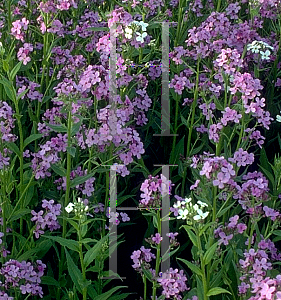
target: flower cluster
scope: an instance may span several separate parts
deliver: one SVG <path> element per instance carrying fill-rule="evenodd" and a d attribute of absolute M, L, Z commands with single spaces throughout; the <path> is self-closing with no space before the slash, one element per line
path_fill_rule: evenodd
<path fill-rule="evenodd" d="M 20 262 L 12 259 L 7 262 L 1 267 L 0 272 L 4 277 L 4 283 L 0 284 L 7 290 L 15 287 L 19 287 L 21 294 L 26 295 L 24 294 L 29 294 L 34 296 L 37 295 L 41 298 L 43 298 L 43 293 L 42 289 L 39 285 L 41 281 L 41 277 L 44 275 L 44 271 L 46 266 L 41 260 L 37 260 L 35 265 L 29 262 L 24 261 Z M 0 293 L 1 299 L 11 299 L 9 298 L 2 298 Z"/>
<path fill-rule="evenodd" d="M 151 260 L 156 258 L 156 257 L 152 252 L 151 254 L 151 249 L 146 249 L 143 245 L 140 249 L 140 250 L 133 251 L 133 254 L 129 257 L 133 260 L 134 264 L 134 265 L 131 266 L 137 271 L 141 273 L 142 273 L 142 271 L 141 267 L 145 267 L 143 268 L 148 269 L 151 267 L 149 263 L 149 262 L 153 261 Z"/>
<path fill-rule="evenodd" d="M 262 60 L 269 60 L 270 58 L 270 54 L 271 54 L 270 50 L 274 50 L 274 48 L 266 43 L 267 42 L 259 41 L 253 41 L 252 43 L 247 45 L 247 50 L 252 52 L 253 53 L 259 53 Z"/>
<path fill-rule="evenodd" d="M 157 279 L 163 289 L 162 294 L 166 296 L 165 297 L 169 299 L 172 298 L 177 300 L 181 300 L 182 298 L 183 297 L 179 294 L 181 293 L 188 290 L 188 289 L 185 282 L 187 281 L 187 277 L 184 275 L 183 270 L 178 271 L 178 269 L 174 269 L 174 271 L 171 267 L 170 270 L 165 272 L 165 273 L 160 272 L 159 275 L 160 278 Z"/>
<path fill-rule="evenodd" d="M 206 178 L 211 181 L 214 186 L 218 186 L 221 189 L 225 188 L 225 185 L 227 185 L 231 183 L 235 175 L 235 172 L 232 165 L 222 156 L 223 157 L 203 157 L 203 166 L 200 172 L 201 176 L 205 175 Z"/>
<path fill-rule="evenodd" d="M 48 201 L 44 199 L 43 201 L 42 199 L 42 206 L 45 210 L 46 211 L 40 210 L 38 213 L 33 210 L 32 209 L 31 213 L 33 216 L 30 220 L 35 222 L 36 228 L 33 232 L 34 233 L 37 240 L 40 236 L 40 235 L 44 234 L 45 227 L 48 227 L 49 230 L 52 231 L 60 228 L 60 224 L 58 222 L 57 218 L 61 213 L 61 205 L 59 204 L 54 204 L 54 200 L 50 200 Z"/>
<path fill-rule="evenodd" d="M 249 290 L 252 296 L 248 299 L 254 300 L 271 299 L 281 299 L 280 287 L 281 289 L 281 276 L 279 275 L 275 278 L 271 278 L 267 276 L 267 272 L 272 269 L 272 265 L 271 261 L 276 259 L 280 260 L 280 255 L 276 257 L 272 255 L 273 254 L 267 254 L 266 250 L 270 253 L 272 249 L 274 254 L 276 251 L 275 247 L 272 248 L 272 242 L 268 240 L 262 240 L 258 245 L 258 250 L 251 249 L 244 252 L 244 259 L 239 259 L 239 267 L 241 271 L 242 275 L 240 278 L 241 283 L 238 287 L 240 295 L 246 295 Z"/>
<path fill-rule="evenodd" d="M 76 185 L 75 188 L 76 190 L 81 192 L 82 194 L 87 196 L 89 197 L 93 195 L 94 191 L 94 186 L 93 184 L 96 178 L 92 177 L 88 179 L 84 182 L 84 183 Z M 86 176 L 87 174 L 87 169 L 83 171 L 81 167 L 80 166 L 75 170 L 71 171 L 70 176 L 70 180 L 74 180 L 74 179 L 79 177 Z M 54 181 L 55 184 L 57 184 L 57 189 L 59 190 L 64 189 L 62 190 L 66 190 L 66 177 L 62 177 Z"/>
<path fill-rule="evenodd" d="M 219 245 L 224 244 L 224 245 L 228 245 L 230 240 L 237 234 L 243 234 L 243 233 L 247 228 L 247 226 L 243 223 L 238 223 L 239 217 L 237 214 L 229 219 L 229 223 L 224 226 L 219 226 L 214 232 L 215 239 L 216 238 L 220 238 L 218 242 Z"/>
<path fill-rule="evenodd" d="M 130 221 L 130 219 L 126 213 L 122 212 L 118 213 L 118 212 L 115 213 L 110 211 L 110 207 L 108 207 L 106 213 L 107 218 L 109 218 L 109 223 L 116 223 L 114 224 L 119 225 L 121 221 L 124 222 Z M 106 225 L 105 228 L 107 229 L 111 228 Z"/>
<path fill-rule="evenodd" d="M 187 221 L 187 224 L 192 224 L 194 220 L 195 221 L 199 221 L 203 220 L 208 216 L 209 212 L 203 212 L 203 209 L 208 206 L 207 204 L 201 201 L 196 201 L 198 202 L 194 205 L 191 203 L 192 199 L 190 198 L 185 198 L 185 200 L 183 201 L 178 201 L 172 206 L 177 209 L 177 215 L 178 213 L 177 219 L 182 219 Z"/>
<path fill-rule="evenodd" d="M 233 163 L 235 163 L 238 167 L 242 166 L 251 165 L 254 161 L 254 155 L 253 153 L 249 153 L 241 148 L 239 148 L 238 151 L 235 152 L 233 158 L 229 158 L 228 160 Z"/>
<path fill-rule="evenodd" d="M 18 40 L 22 40 L 20 41 L 24 42 L 25 34 L 28 28 L 29 22 L 30 21 L 25 18 L 24 18 L 20 20 L 17 20 L 11 24 L 14 26 L 11 29 L 11 34 Z"/>
<path fill-rule="evenodd" d="M 175 184 L 172 184 L 170 180 L 168 181 L 166 177 L 162 174 L 161 173 L 160 179 L 158 175 L 154 177 L 150 174 L 147 179 L 143 182 L 140 189 L 142 193 L 141 193 L 140 197 L 142 198 L 140 201 L 139 207 L 159 207 L 161 206 L 161 202 L 162 196 L 164 196 L 168 194 L 171 195 L 171 187 Z"/>
<path fill-rule="evenodd" d="M 73 202 L 75 203 L 70 202 L 65 208 L 65 210 L 69 213 L 74 212 L 76 217 L 81 218 L 81 219 L 84 218 L 88 210 L 89 210 L 88 201 L 87 199 L 83 200 L 81 200 L 83 199 L 78 197 L 77 201 Z"/>

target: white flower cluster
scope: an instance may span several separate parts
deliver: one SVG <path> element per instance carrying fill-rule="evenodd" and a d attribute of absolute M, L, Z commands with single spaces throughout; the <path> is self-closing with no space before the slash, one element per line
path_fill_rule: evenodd
<path fill-rule="evenodd" d="M 75 215 L 79 217 L 85 216 L 86 213 L 89 209 L 88 205 L 85 205 L 83 200 L 81 199 L 83 198 L 79 198 L 78 197 L 77 202 L 72 203 L 70 202 L 65 209 L 68 213 L 74 211 Z"/>
<path fill-rule="evenodd" d="M 199 201 L 194 206 L 191 202 L 192 198 L 185 198 L 185 200 L 183 201 L 177 201 L 177 203 L 175 203 L 173 207 L 178 209 L 178 214 L 177 219 L 180 219 L 187 220 L 187 223 L 192 223 L 191 221 L 192 219 L 196 221 L 203 220 L 208 216 L 209 212 L 203 212 L 204 207 L 205 207 L 209 206 L 207 204 L 201 201 Z"/>
<path fill-rule="evenodd" d="M 252 43 L 247 45 L 247 50 L 252 52 L 253 53 L 258 53 L 261 55 L 261 59 L 264 60 L 269 60 L 270 58 L 271 51 L 269 50 L 274 50 L 274 48 L 266 43 L 267 42 L 259 41 L 253 41 Z"/>
<path fill-rule="evenodd" d="M 133 34 L 134 30 L 138 30 L 141 29 L 142 33 L 141 33 L 137 31 L 135 32 L 137 36 L 136 39 L 138 41 L 142 43 L 144 42 L 144 39 L 147 35 L 146 28 L 148 25 L 148 23 L 144 23 L 143 21 L 133 21 L 130 25 L 125 28 L 125 36 L 127 39 L 131 39 L 133 36 Z"/>

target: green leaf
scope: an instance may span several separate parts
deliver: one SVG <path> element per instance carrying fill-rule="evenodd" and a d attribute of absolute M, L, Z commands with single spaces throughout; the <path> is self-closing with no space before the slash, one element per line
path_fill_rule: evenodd
<path fill-rule="evenodd" d="M 95 173 L 93 173 L 83 176 L 75 178 L 72 180 L 71 181 L 70 187 L 73 188 L 83 183 L 87 180 L 93 177 Z"/>
<path fill-rule="evenodd" d="M 66 133 L 67 131 L 67 127 L 64 125 L 57 125 L 46 123 L 44 123 L 54 131 L 57 132 L 62 132 Z"/>
<path fill-rule="evenodd" d="M 109 299 L 110 296 L 116 291 L 121 288 L 127 288 L 127 286 L 118 286 L 116 287 L 115 287 L 104 293 L 103 294 L 96 297 L 95 300 L 105 300 Z"/>
<path fill-rule="evenodd" d="M 130 295 L 134 293 L 123 293 L 119 295 L 115 295 L 109 298 L 108 300 L 121 300 L 125 299 Z M 156 298 L 158 299 L 160 300 L 160 298 Z"/>
<path fill-rule="evenodd" d="M 169 162 L 169 164 L 177 164 L 179 159 L 180 154 L 184 155 L 184 142 L 185 136 L 182 137 L 182 138 L 177 144 L 174 150 L 171 154 Z"/>
<path fill-rule="evenodd" d="M 51 285 L 55 286 L 60 287 L 59 283 L 52 277 L 48 276 L 45 276 L 41 277 L 41 284 L 47 285 Z"/>
<path fill-rule="evenodd" d="M 214 287 L 216 288 L 211 288 L 207 293 L 208 298 L 210 296 L 218 295 L 219 294 L 226 293 L 231 294 L 230 292 L 223 288 L 219 287 Z"/>
<path fill-rule="evenodd" d="M 29 144 L 34 141 L 44 136 L 41 134 L 33 134 L 31 135 L 24 140 L 24 144 L 23 146 L 24 148 Z"/>
<path fill-rule="evenodd" d="M 87 29 L 87 30 L 96 31 L 109 31 L 109 28 L 107 27 L 90 27 L 88 28 Z"/>
<path fill-rule="evenodd" d="M 52 240 L 53 240 L 61 245 L 66 247 L 72 250 L 79 252 L 79 243 L 77 241 L 60 237 L 58 236 L 49 236 L 43 235 L 41 236 Z"/>
<path fill-rule="evenodd" d="M 204 255 L 203 260 L 204 264 L 207 265 L 208 265 L 214 256 L 214 254 L 217 249 L 218 242 L 217 242 L 214 244 L 209 248 L 207 250 Z"/>
<path fill-rule="evenodd" d="M 189 269 L 196 274 L 200 276 L 203 276 L 203 274 L 200 268 L 188 261 L 184 259 L 178 258 L 176 258 L 186 264 Z"/>
<path fill-rule="evenodd" d="M 20 151 L 18 147 L 15 143 L 11 142 L 12 143 L 8 143 L 6 144 L 8 148 L 12 151 L 20 158 L 21 156 Z"/>
<path fill-rule="evenodd" d="M 225 214 L 231 207 L 235 205 L 235 202 L 232 203 L 228 206 L 224 208 L 219 210 L 217 214 L 217 218 L 219 218 Z"/>
<path fill-rule="evenodd" d="M 177 252 L 180 247 L 178 247 L 172 251 L 169 251 L 169 248 L 168 251 L 166 251 L 162 257 L 161 263 L 162 262 L 164 262 L 165 261 L 175 253 Z"/>
<path fill-rule="evenodd" d="M 75 147 L 66 147 L 67 151 L 67 153 L 68 153 L 73 157 L 75 157 L 76 149 Z"/>
<path fill-rule="evenodd" d="M 66 256 L 68 269 L 69 274 L 73 282 L 77 288 L 80 293 L 82 293 L 82 290 L 79 284 L 79 280 L 81 282 L 83 282 L 83 277 L 81 272 L 74 262 L 73 261 L 67 250 L 65 249 Z"/>
<path fill-rule="evenodd" d="M 102 247 L 102 244 L 108 239 L 108 235 L 106 235 L 95 244 L 91 249 L 87 251 L 84 257 L 84 262 L 85 268 L 90 265 L 97 256 L 99 253 Z"/>
<path fill-rule="evenodd" d="M 75 115 L 80 119 L 77 123 L 73 124 L 71 131 L 71 136 L 74 136 L 79 130 L 81 126 L 83 119 L 81 116 Z"/>
<path fill-rule="evenodd" d="M 186 225 L 181 226 L 184 227 L 184 228 L 187 232 L 190 239 L 193 244 L 194 245 L 198 248 L 197 244 L 197 240 L 196 236 L 192 230 L 191 231 L 190 226 Z"/>
<path fill-rule="evenodd" d="M 144 265 L 141 265 L 142 270 L 146 278 L 151 282 L 153 282 L 153 275 L 150 270 L 147 270 L 147 269 L 142 266 Z"/>
<path fill-rule="evenodd" d="M 66 169 L 64 168 L 63 167 L 61 164 L 51 164 L 51 167 L 53 171 L 57 174 L 62 177 L 66 177 Z"/>
<path fill-rule="evenodd" d="M 30 214 L 31 210 L 26 208 L 22 208 L 24 209 L 19 209 L 13 214 L 9 220 L 10 220 L 10 222 L 14 221 L 22 217 L 27 214 Z"/>
<path fill-rule="evenodd" d="M 9 78 L 12 82 L 13 81 L 16 75 L 20 69 L 22 65 L 22 61 L 20 61 L 12 70 L 9 74 Z"/>

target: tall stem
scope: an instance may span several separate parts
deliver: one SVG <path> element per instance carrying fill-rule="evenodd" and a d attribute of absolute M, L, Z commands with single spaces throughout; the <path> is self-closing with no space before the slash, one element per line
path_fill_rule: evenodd
<path fill-rule="evenodd" d="M 156 261 L 155 273 L 156 279 L 159 273 L 160 259 L 161 259 L 160 252 L 161 248 L 161 244 L 160 242 L 157 246 Z M 161 236 L 161 225 L 160 212 L 161 211 L 157 210 L 157 218 L 158 232 Z M 153 283 L 153 292 L 152 299 L 155 300 L 156 300 L 156 288 L 157 283 L 155 280 Z"/>
<path fill-rule="evenodd" d="M 67 161 L 66 182 L 66 188 L 65 197 L 63 205 L 63 214 L 66 218 L 66 212 L 64 208 L 68 205 L 70 196 L 70 183 L 71 163 L 71 158 L 70 151 L 67 151 Z M 71 135 L 72 123 L 71 106 L 70 106 L 68 111 L 67 130 L 67 139 L 68 149 L 70 149 L 71 145 Z M 65 254 L 64 249 L 65 248 L 61 247 L 61 253 L 59 267 L 59 279 L 61 278 L 65 261 Z M 66 237 L 66 233 L 67 225 L 66 219 L 64 218 L 63 219 L 63 224 L 62 237 L 64 238 Z M 60 299 L 60 287 L 57 292 L 57 299 Z"/>
<path fill-rule="evenodd" d="M 204 300 L 208 300 L 209 297 L 207 296 L 208 288 L 206 277 L 205 271 L 205 267 L 203 257 L 203 253 L 202 248 L 201 241 L 198 230 L 196 233 L 196 237 L 197 241 L 199 254 L 200 258 L 201 268 L 202 274 L 203 292 L 203 298 Z"/>

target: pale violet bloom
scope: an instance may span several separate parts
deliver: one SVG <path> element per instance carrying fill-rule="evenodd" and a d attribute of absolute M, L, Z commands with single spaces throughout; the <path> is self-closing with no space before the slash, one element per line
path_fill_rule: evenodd
<path fill-rule="evenodd" d="M 65 210 L 69 213 L 72 212 L 75 205 L 73 203 L 69 203 L 67 206 L 66 208 L 65 206 Z"/>
<path fill-rule="evenodd" d="M 198 220 L 202 220 L 204 219 L 208 216 L 209 212 L 202 213 L 204 212 L 200 209 L 197 210 L 197 215 L 196 215 L 192 218 L 197 221 Z"/>

